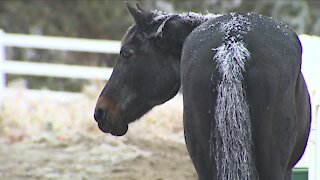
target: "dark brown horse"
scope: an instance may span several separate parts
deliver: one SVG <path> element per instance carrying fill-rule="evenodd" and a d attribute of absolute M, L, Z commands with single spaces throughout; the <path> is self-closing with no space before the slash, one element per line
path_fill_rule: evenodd
<path fill-rule="evenodd" d="M 166 14 L 156 11 L 145 11 L 140 8 L 136 9 L 128 6 L 129 11 L 135 20 L 135 24 L 129 28 L 123 39 L 120 52 L 112 76 L 99 97 L 94 115 L 99 127 L 103 132 L 118 136 L 124 135 L 127 131 L 129 123 L 135 121 L 155 106 L 163 103 L 172 98 L 179 90 L 182 84 L 184 100 L 184 126 L 186 143 L 189 153 L 200 179 L 206 180 L 223 179 L 241 180 L 250 179 L 273 180 L 291 180 L 292 169 L 304 152 L 310 128 L 310 101 L 304 79 L 300 71 L 302 49 L 298 37 L 290 28 L 267 17 L 254 14 L 241 14 L 233 13 L 221 16 L 203 15 L 193 13 L 175 14 Z"/>

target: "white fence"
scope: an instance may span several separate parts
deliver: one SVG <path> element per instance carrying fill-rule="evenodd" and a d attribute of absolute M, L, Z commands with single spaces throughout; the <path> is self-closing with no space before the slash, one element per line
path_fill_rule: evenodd
<path fill-rule="evenodd" d="M 2 94 L 6 87 L 6 74 L 17 74 L 39 76 L 62 77 L 69 78 L 92 79 L 102 79 L 107 80 L 110 76 L 112 72 L 112 68 L 87 67 L 83 66 L 42 63 L 36 63 L 21 61 L 7 60 L 6 58 L 5 47 L 34 48 L 41 49 L 48 49 L 70 51 L 74 51 L 98 53 L 103 53 L 114 54 L 119 52 L 120 46 L 120 41 L 100 40 L 83 39 L 75 38 L 55 37 L 32 35 L 27 35 L 6 33 L 0 29 L 0 94 Z"/>
<path fill-rule="evenodd" d="M 6 74 L 17 74 L 39 76 L 64 77 L 69 78 L 94 79 L 108 79 L 112 72 L 112 68 L 106 68 L 90 67 L 70 65 L 26 62 L 20 61 L 6 60 L 5 47 L 35 48 L 42 49 L 49 49 L 69 51 L 76 51 L 98 53 L 106 53 L 113 54 L 119 52 L 120 42 L 116 41 L 80 39 L 73 38 L 55 37 L 16 34 L 6 33 L 0 30 L 0 98 L 6 87 Z M 304 156 L 297 166 L 300 167 L 309 167 L 309 180 L 320 180 L 320 105 L 320 57 L 318 51 L 320 47 L 320 38 L 312 38 L 311 36 L 304 36 L 300 36 L 304 50 L 302 70 L 305 76 L 309 90 L 312 96 L 313 112 L 313 120 L 310 137 L 305 155 Z"/>

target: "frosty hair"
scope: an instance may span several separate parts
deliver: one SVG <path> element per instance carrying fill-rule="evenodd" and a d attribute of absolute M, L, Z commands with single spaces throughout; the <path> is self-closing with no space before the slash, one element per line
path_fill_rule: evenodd
<path fill-rule="evenodd" d="M 250 31 L 250 23 L 249 19 L 242 15 L 233 13 L 231 15 L 231 19 L 221 23 L 220 30 L 223 34 L 223 42 L 221 46 L 212 50 L 216 51 L 214 58 L 217 64 L 217 69 L 221 76 L 220 81 L 217 86 L 217 94 L 216 107 L 214 116 L 215 120 L 215 127 L 212 127 L 210 141 L 211 152 L 216 150 L 215 156 L 211 153 L 211 158 L 215 158 L 217 166 L 218 178 L 225 180 L 247 180 L 252 179 L 255 167 L 252 155 L 251 143 L 252 141 L 250 116 L 249 113 L 249 108 L 245 98 L 245 92 L 243 82 L 246 62 L 250 58 L 250 54 L 243 41 L 243 35 Z"/>

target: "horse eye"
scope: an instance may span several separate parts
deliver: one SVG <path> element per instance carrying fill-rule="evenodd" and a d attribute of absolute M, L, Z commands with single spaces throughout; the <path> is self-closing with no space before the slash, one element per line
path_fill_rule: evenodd
<path fill-rule="evenodd" d="M 134 50 L 132 49 L 121 49 L 120 54 L 121 57 L 127 59 L 131 57 L 134 53 Z"/>

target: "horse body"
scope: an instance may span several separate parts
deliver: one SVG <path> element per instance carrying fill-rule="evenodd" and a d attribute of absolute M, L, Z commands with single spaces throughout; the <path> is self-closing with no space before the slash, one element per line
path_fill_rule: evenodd
<path fill-rule="evenodd" d="M 95 117 L 100 129 L 104 132 L 119 136 L 124 135 L 128 128 L 128 124 L 136 120 L 153 107 L 163 103 L 172 98 L 178 91 L 181 83 L 183 89 L 184 109 L 184 131 L 188 151 L 200 179 L 208 180 L 217 179 L 291 179 L 292 169 L 304 152 L 310 128 L 310 106 L 309 97 L 303 77 L 300 71 L 301 61 L 301 46 L 299 40 L 294 32 L 285 26 L 269 18 L 253 14 L 230 14 L 217 17 L 205 16 L 197 14 L 162 14 L 158 12 L 149 12 L 127 6 L 134 19 L 136 24 L 129 29 L 123 40 L 120 54 L 115 65 L 113 74 L 100 96 L 96 106 Z"/>
<path fill-rule="evenodd" d="M 188 149 L 200 179 L 291 179 L 291 172 L 294 165 L 300 158 L 304 150 L 308 136 L 310 121 L 310 105 L 308 93 L 300 70 L 301 60 L 301 46 L 297 36 L 293 31 L 269 18 L 252 14 L 244 15 L 235 14 L 220 17 L 207 21 L 195 29 L 186 39 L 182 53 L 181 72 L 184 101 L 184 124 L 186 141 Z M 250 122 L 249 126 L 246 122 L 238 121 L 239 127 L 234 124 L 235 120 L 228 118 L 224 119 L 227 129 L 240 132 L 245 127 L 251 127 L 249 131 L 241 137 L 241 133 L 234 134 L 230 139 L 225 139 L 223 143 L 241 144 L 238 149 L 224 149 L 221 140 L 217 140 L 217 133 L 212 140 L 212 132 L 217 130 L 217 113 L 223 109 L 228 112 L 227 108 L 234 108 L 230 112 L 235 114 L 235 118 Z M 246 27 L 238 27 L 239 32 L 230 32 L 230 37 L 226 37 L 226 32 L 222 31 L 221 27 L 233 21 L 244 21 L 237 24 L 245 23 Z M 229 69 L 220 65 L 216 50 L 227 42 L 231 57 L 224 56 L 225 66 L 230 65 Z M 223 162 L 213 156 L 222 150 L 229 162 L 236 161 L 220 170 L 222 172 L 221 176 L 217 176 L 217 160 L 220 167 Z M 219 89 L 221 84 L 228 88 L 231 98 L 221 99 L 228 104 L 219 105 L 219 96 L 224 95 Z M 232 53 L 232 44 L 239 46 L 239 42 L 243 44 L 251 54 Z M 240 69 L 243 77 L 226 83 L 222 80 L 228 72 L 233 76 Z M 250 109 L 246 118 L 241 119 L 241 113 L 246 113 L 236 108 L 241 105 L 241 101 L 246 103 Z M 248 152 L 253 161 L 240 161 L 241 158 L 248 159 L 248 157 L 240 157 L 244 151 Z M 243 57 L 244 66 L 238 63 L 234 64 L 230 61 L 236 61 L 239 55 Z M 238 164 L 234 168 L 239 170 L 227 173 L 234 164 Z M 240 81 L 241 85 L 238 90 L 232 88 Z M 239 165 L 246 163 L 250 169 L 245 169 Z M 212 141 L 221 143 L 212 145 Z M 230 174 L 234 174 L 233 178 L 228 178 Z M 235 41 L 228 41 L 236 36 Z M 232 139 L 240 139 L 244 137 L 244 141 Z M 239 155 L 234 157 L 232 153 Z M 241 50 L 242 46 L 237 48 Z"/>

